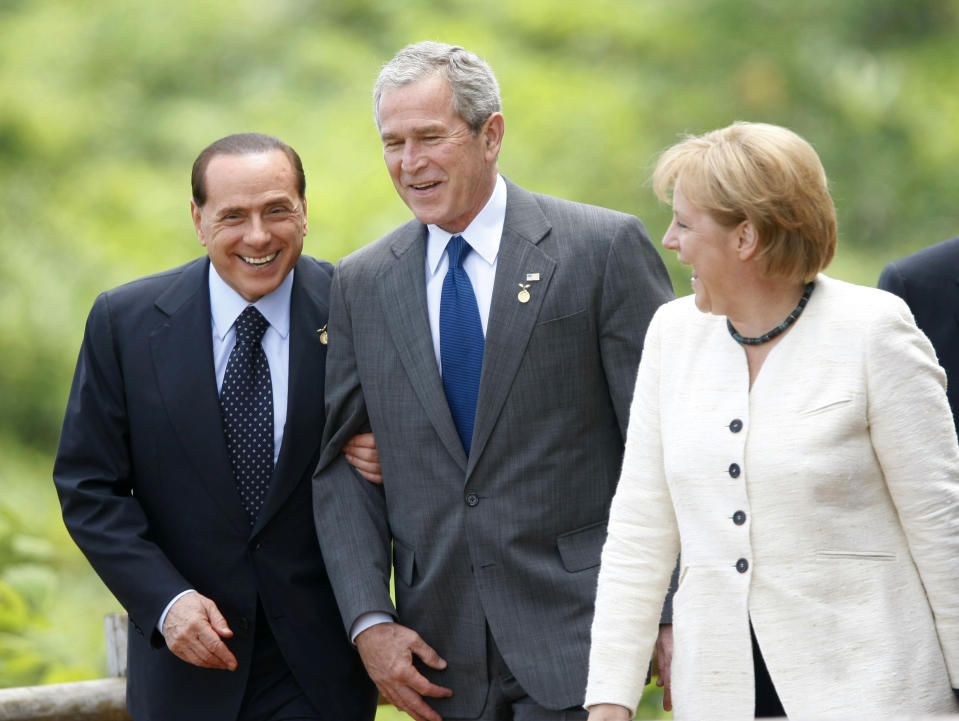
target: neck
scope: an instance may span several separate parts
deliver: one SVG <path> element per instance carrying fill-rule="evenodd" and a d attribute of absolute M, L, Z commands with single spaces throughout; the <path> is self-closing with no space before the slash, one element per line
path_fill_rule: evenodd
<path fill-rule="evenodd" d="M 759 279 L 745 287 L 736 308 L 728 316 L 729 320 L 741 335 L 749 337 L 758 337 L 781 324 L 796 307 L 806 287 L 806 282 L 784 282 L 780 279 Z"/>

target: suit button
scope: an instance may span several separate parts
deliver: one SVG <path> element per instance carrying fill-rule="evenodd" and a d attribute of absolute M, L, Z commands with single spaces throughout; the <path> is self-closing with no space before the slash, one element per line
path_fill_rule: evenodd
<path fill-rule="evenodd" d="M 738 418 L 731 421 L 729 425 L 730 432 L 736 433 L 740 432 L 743 427 L 743 422 Z"/>
<path fill-rule="evenodd" d="M 743 525 L 746 520 L 746 514 L 741 510 L 737 510 L 734 514 L 732 518 L 733 522 L 737 525 Z"/>
<path fill-rule="evenodd" d="M 740 466 L 735 463 L 731 463 L 728 470 L 730 476 L 733 478 L 737 478 L 740 476 L 741 470 Z"/>
<path fill-rule="evenodd" d="M 247 618 L 244 617 L 239 620 L 239 626 L 242 631 L 247 631 L 249 628 L 249 622 Z"/>
<path fill-rule="evenodd" d="M 479 502 L 479 498 L 477 494 L 471 492 L 466 495 L 466 502 L 469 507 L 473 507 L 477 506 Z"/>
<path fill-rule="evenodd" d="M 735 565 L 736 570 L 740 573 L 746 573 L 749 567 L 749 563 L 747 559 L 743 558 L 740 558 Z"/>

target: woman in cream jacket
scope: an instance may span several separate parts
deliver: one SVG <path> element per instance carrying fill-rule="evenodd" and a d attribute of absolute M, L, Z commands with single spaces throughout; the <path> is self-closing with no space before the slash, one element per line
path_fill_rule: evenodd
<path fill-rule="evenodd" d="M 662 306 L 649 327 L 632 406 L 623 472 L 613 504 L 599 578 L 586 702 L 592 721 L 630 719 L 638 703 L 673 562 L 681 550 L 679 587 L 674 599 L 674 648 L 671 677 L 674 718 L 701 721 L 763 717 L 877 719 L 958 711 L 953 689 L 959 686 L 959 449 L 935 353 L 903 302 L 889 293 L 836 281 L 820 273 L 832 258 L 836 240 L 835 214 L 820 161 L 809 144 L 784 127 L 739 123 L 687 140 L 663 153 L 653 177 L 661 199 L 671 190 L 674 219 L 662 243 L 693 269 L 693 295 Z"/>

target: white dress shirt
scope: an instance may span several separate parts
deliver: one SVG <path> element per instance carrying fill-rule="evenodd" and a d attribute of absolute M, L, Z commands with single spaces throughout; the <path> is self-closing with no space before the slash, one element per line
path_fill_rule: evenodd
<path fill-rule="evenodd" d="M 253 304 L 269 322 L 261 343 L 269 364 L 273 397 L 274 421 L 274 465 L 277 460 L 282 442 L 287 412 L 287 398 L 289 371 L 289 352 L 290 306 L 294 270 L 293 269 L 275 290 L 259 299 Z M 213 357 L 218 395 L 221 390 L 229 357 L 235 345 L 235 321 L 250 303 L 241 296 L 219 276 L 211 263 L 209 269 L 209 287 L 211 306 Z M 176 601 L 195 589 L 188 589 L 176 595 L 167 605 L 160 617 L 157 628 L 162 632 L 163 624 L 170 609 Z"/>
<path fill-rule="evenodd" d="M 499 249 L 505 220 L 507 191 L 504 179 L 497 175 L 493 193 L 482 210 L 460 234 L 473 250 L 463 259 L 463 267 L 470 279 L 477 302 L 484 337 L 487 329 Z M 426 291 L 429 320 L 436 362 L 442 376 L 442 366 L 440 350 L 440 308 L 443 282 L 449 268 L 449 261 L 446 249 L 449 239 L 455 235 L 433 224 L 427 226 L 428 234 L 426 257 Z M 350 636 L 354 640 L 363 631 L 374 625 L 394 621 L 390 615 L 379 612 L 371 612 L 362 615 L 353 623 Z"/>

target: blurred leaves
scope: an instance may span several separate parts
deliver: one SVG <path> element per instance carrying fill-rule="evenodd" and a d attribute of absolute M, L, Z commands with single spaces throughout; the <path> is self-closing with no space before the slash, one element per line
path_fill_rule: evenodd
<path fill-rule="evenodd" d="M 188 212 L 190 165 L 203 146 L 227 133 L 254 130 L 275 134 L 299 149 L 307 171 L 310 226 L 306 252 L 333 260 L 372 240 L 409 217 L 384 171 L 370 106 L 372 84 L 381 65 L 406 43 L 435 38 L 468 46 L 489 60 L 501 83 L 507 127 L 500 170 L 528 188 L 636 213 L 658 241 L 670 217 L 645 184 L 656 155 L 685 132 L 699 133 L 741 119 L 783 123 L 808 138 L 820 152 L 831 180 L 840 221 L 840 249 L 831 273 L 854 282 L 874 284 L 882 264 L 959 232 L 956 199 L 959 195 L 959 0 L 809 0 L 800 4 L 767 0 L 488 0 L 394 0 L 222 0 L 131 3 L 120 0 L 0 0 L 0 253 L 0 451 L 29 454 L 12 488 L 50 486 L 49 470 L 85 317 L 97 292 L 199 255 Z M 0 565 L 3 613 L 16 615 L 27 627 L 41 623 L 51 558 L 30 558 L 29 543 L 6 535 Z M 12 506 L 23 519 L 52 498 L 29 492 Z M 665 253 L 678 293 L 688 293 L 688 272 Z M 61 528 L 53 555 L 58 558 L 66 541 Z M 21 528 L 16 537 L 47 537 Z"/>

